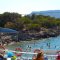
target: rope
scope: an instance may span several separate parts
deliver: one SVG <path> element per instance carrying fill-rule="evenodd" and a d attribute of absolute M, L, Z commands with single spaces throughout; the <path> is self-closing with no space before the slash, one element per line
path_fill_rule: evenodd
<path fill-rule="evenodd" d="M 18 53 L 27 54 L 36 54 L 38 53 L 28 52 L 19 52 L 11 50 L 5 49 L 6 50 L 0 49 L 1 50 L 7 52 L 9 51 Z M 46 56 L 59 56 L 57 55 L 53 55 L 43 54 Z"/>

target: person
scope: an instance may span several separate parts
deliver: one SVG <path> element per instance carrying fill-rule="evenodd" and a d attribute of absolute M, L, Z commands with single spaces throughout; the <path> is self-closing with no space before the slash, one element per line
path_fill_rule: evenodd
<path fill-rule="evenodd" d="M 60 51 L 57 51 L 57 55 L 56 60 L 60 60 Z"/>
<path fill-rule="evenodd" d="M 0 60 L 4 60 L 3 56 L 0 54 Z"/>
<path fill-rule="evenodd" d="M 48 60 L 48 57 L 44 57 L 44 60 Z"/>
<path fill-rule="evenodd" d="M 15 55 L 14 54 L 14 53 L 10 51 L 8 52 L 7 53 L 7 57 L 10 58 Z"/>
<path fill-rule="evenodd" d="M 16 56 L 12 56 L 11 59 L 12 60 L 16 60 L 17 57 Z"/>
<path fill-rule="evenodd" d="M 56 60 L 60 60 L 60 55 L 59 53 L 56 59 Z"/>
<path fill-rule="evenodd" d="M 36 58 L 32 60 L 44 60 L 44 56 L 42 52 L 38 53 Z"/>

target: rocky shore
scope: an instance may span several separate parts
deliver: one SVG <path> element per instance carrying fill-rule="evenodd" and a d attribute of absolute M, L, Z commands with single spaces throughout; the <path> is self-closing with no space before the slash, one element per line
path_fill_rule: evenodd
<path fill-rule="evenodd" d="M 25 41 L 23 40 L 33 40 L 34 38 L 34 40 L 42 38 L 44 38 L 54 37 L 58 36 L 60 33 L 60 29 L 58 29 L 54 28 L 56 29 L 49 28 L 51 29 L 41 28 L 40 31 L 36 31 L 32 30 L 28 31 L 27 30 L 21 31 L 19 31 L 19 33 L 18 37 L 19 41 L 21 40 Z"/>

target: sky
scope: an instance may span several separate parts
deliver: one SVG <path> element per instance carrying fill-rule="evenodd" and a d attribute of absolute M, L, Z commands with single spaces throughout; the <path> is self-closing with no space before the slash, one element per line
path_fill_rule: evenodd
<path fill-rule="evenodd" d="M 16 12 L 22 14 L 28 14 L 32 12 L 33 11 L 40 11 L 53 10 L 60 10 L 60 0 L 0 0 L 0 13 L 9 12 Z"/>

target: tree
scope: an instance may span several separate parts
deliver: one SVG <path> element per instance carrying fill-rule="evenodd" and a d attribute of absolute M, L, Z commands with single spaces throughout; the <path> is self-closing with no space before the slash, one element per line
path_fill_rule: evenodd
<path fill-rule="evenodd" d="M 7 23 L 3 26 L 7 28 L 12 28 L 12 29 L 16 28 L 16 27 L 15 23 L 9 22 L 5 22 Z"/>

